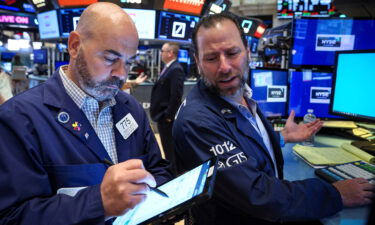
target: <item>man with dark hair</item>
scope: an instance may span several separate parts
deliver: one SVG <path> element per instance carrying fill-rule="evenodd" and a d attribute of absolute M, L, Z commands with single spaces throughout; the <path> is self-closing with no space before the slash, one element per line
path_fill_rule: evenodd
<path fill-rule="evenodd" d="M 165 65 L 158 79 L 155 83 L 152 90 L 151 97 L 150 113 L 153 120 L 156 121 L 166 159 L 170 161 L 172 165 L 173 172 L 177 175 L 174 147 L 172 137 L 172 129 L 175 115 L 181 103 L 183 92 L 185 73 L 181 65 L 177 60 L 179 48 L 178 43 L 168 42 L 162 46 L 161 53 L 161 59 Z"/>
<path fill-rule="evenodd" d="M 114 4 L 101 2 L 90 5 L 81 16 L 76 30 L 70 33 L 68 43 L 70 58 L 69 65 L 60 67 L 48 81 L 11 99 L 0 107 L 0 224 L 34 224 L 38 225 L 57 224 L 98 224 L 111 223 L 112 217 L 124 214 L 146 198 L 151 186 L 167 182 L 171 177 L 168 163 L 161 158 L 161 154 L 144 110 L 134 98 L 119 90 L 127 78 L 131 63 L 136 53 L 139 41 L 136 28 L 130 17 L 121 8 Z"/>
<path fill-rule="evenodd" d="M 219 166 L 213 197 L 210 201 L 196 208 L 192 212 L 195 224 L 207 225 L 212 224 L 218 225 L 225 224 L 237 225 L 250 224 L 279 224 L 284 222 L 314 220 L 329 216 L 341 210 L 344 207 L 357 206 L 370 203 L 373 196 L 374 186 L 366 180 L 361 178 L 336 182 L 331 185 L 320 179 L 315 178 L 291 182 L 283 179 L 283 159 L 281 149 L 282 142 L 296 142 L 304 140 L 318 131 L 322 127 L 322 122 L 318 120 L 310 123 L 297 125 L 294 121 L 294 111 L 289 117 L 283 130 L 279 133 L 275 133 L 252 98 L 252 91 L 246 83 L 249 69 L 249 54 L 242 30 L 231 16 L 224 14 L 218 14 L 202 18 L 193 32 L 193 42 L 195 49 L 195 58 L 202 78 L 191 91 L 180 107 L 173 129 L 173 135 L 176 145 L 177 161 L 185 170 L 213 156 L 218 156 Z"/>

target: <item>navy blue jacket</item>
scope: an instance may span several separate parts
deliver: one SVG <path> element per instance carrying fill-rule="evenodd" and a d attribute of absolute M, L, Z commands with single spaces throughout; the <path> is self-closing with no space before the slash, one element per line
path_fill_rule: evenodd
<path fill-rule="evenodd" d="M 173 135 L 176 146 L 178 162 L 184 169 L 188 169 L 209 158 L 216 155 L 220 162 L 213 198 L 207 203 L 199 207 L 193 211 L 194 218 L 197 224 L 271 224 L 286 221 L 311 220 L 331 215 L 342 209 L 342 202 L 338 191 L 331 185 L 319 179 L 312 179 L 290 182 L 282 179 L 283 161 L 281 149 L 279 145 L 279 136 L 273 132 L 272 128 L 258 108 L 257 112 L 265 126 L 274 149 L 278 172 L 278 179 L 275 175 L 274 165 L 261 137 L 237 109 L 220 97 L 210 92 L 203 82 L 199 81 L 182 104 L 174 124 Z"/>
<path fill-rule="evenodd" d="M 110 158 L 83 112 L 76 105 L 66 92 L 62 84 L 59 74 L 55 72 L 53 76 L 43 84 L 25 92 L 11 99 L 0 107 L 0 224 L 65 224 L 104 224 L 104 212 L 100 192 L 100 184 L 107 168 L 101 161 Z M 145 113 L 141 106 L 128 94 L 121 92 L 115 97 L 117 104 L 112 108 L 117 152 L 119 162 L 134 158 L 141 158 L 146 168 L 155 178 L 158 184 L 164 183 L 171 178 L 168 168 L 169 164 L 161 158 L 161 154 Z M 115 127 L 116 123 L 129 113 L 132 115 L 138 124 L 138 128 L 125 140 Z M 62 194 L 55 194 L 58 189 L 64 187 L 82 187 L 89 186 L 79 192 L 73 197 Z M 66 123 L 59 122 L 58 117 L 59 112 L 67 112 L 71 119 Z M 74 130 L 72 124 L 76 122 L 81 124 L 80 130 Z"/>
<path fill-rule="evenodd" d="M 180 106 L 183 93 L 185 74 L 183 69 L 180 63 L 176 60 L 170 65 L 159 79 L 155 83 L 152 90 L 150 105 L 150 114 L 152 119 L 156 122 L 165 122 L 166 119 L 174 120 L 175 114 Z"/>

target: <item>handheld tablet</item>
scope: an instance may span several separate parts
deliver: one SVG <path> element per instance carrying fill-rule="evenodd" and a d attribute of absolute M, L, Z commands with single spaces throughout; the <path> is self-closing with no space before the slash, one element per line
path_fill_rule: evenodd
<path fill-rule="evenodd" d="M 133 209 L 127 212 L 125 215 L 117 217 L 113 224 L 114 225 L 126 225 L 147 224 L 152 222 L 156 222 L 180 213 L 196 204 L 209 199 L 212 195 L 216 172 L 217 167 L 216 158 L 214 158 L 209 160 L 189 171 L 166 183 L 158 187 L 158 189 L 166 193 L 169 197 L 164 197 L 153 191 L 148 192 L 146 200 L 138 205 Z"/>

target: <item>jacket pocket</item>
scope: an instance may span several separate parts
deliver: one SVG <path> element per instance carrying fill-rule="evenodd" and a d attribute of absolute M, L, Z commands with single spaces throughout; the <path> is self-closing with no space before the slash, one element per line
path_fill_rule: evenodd
<path fill-rule="evenodd" d="M 107 167 L 101 163 L 97 163 L 95 164 L 90 164 L 58 165 L 52 165 L 44 166 L 47 172 L 54 192 L 58 189 L 64 187 L 64 188 L 69 187 L 75 187 L 90 186 L 100 184 L 104 176 Z"/>

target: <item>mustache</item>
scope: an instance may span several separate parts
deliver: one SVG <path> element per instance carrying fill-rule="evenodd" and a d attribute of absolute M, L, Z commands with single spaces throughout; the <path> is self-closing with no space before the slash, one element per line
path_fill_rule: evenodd
<path fill-rule="evenodd" d="M 120 88 L 122 87 L 125 82 L 125 81 L 120 79 L 116 77 L 112 77 L 108 79 L 99 83 L 97 86 L 109 86 L 114 85 Z"/>

